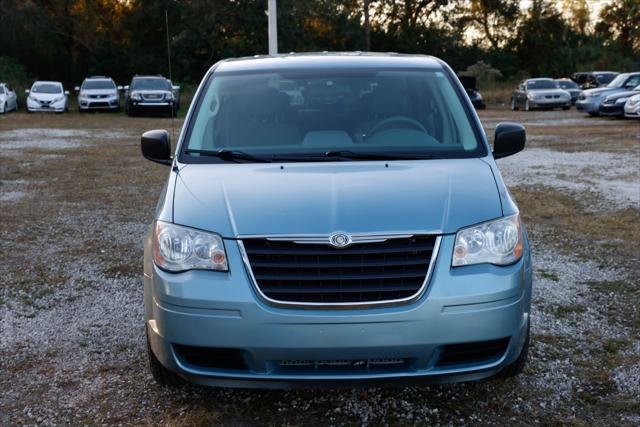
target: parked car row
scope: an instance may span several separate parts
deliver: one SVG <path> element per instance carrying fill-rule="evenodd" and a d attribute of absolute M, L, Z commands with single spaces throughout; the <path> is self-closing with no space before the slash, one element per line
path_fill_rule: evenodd
<path fill-rule="evenodd" d="M 617 75 L 607 86 L 584 90 L 579 97 L 576 103 L 576 108 L 587 113 L 592 116 L 604 115 L 609 116 L 617 116 L 638 117 L 637 109 L 633 109 L 635 104 L 631 104 L 628 113 L 626 111 L 626 105 L 629 99 L 640 92 L 640 72 L 624 73 Z"/>
<path fill-rule="evenodd" d="M 577 73 L 571 77 L 578 80 L 565 79 L 535 78 L 523 80 L 513 92 L 511 98 L 511 109 L 515 111 L 521 108 L 525 110 L 561 108 L 565 110 L 571 109 L 571 105 L 575 105 L 577 110 L 585 112 L 593 116 L 603 115 L 608 116 L 636 118 L 640 117 L 638 97 L 635 96 L 640 94 L 640 72 L 626 73 L 621 74 L 610 72 L 585 73 L 591 79 L 595 79 L 599 84 L 608 81 L 608 83 L 591 89 L 581 89 L 579 81 L 583 80 Z"/>
<path fill-rule="evenodd" d="M 168 79 L 160 75 L 137 76 L 136 74 L 128 86 L 117 86 L 112 78 L 104 76 L 93 76 L 85 78 L 80 86 L 76 86 L 78 110 L 82 112 L 97 111 L 120 111 L 121 107 L 120 92 L 124 90 L 124 109 L 130 117 L 143 113 L 170 115 L 175 116 L 180 108 L 180 86 L 175 85 Z M 35 81 L 30 89 L 24 90 L 27 96 L 26 103 L 26 111 L 30 113 L 37 112 L 49 112 L 62 113 L 68 110 L 70 92 L 63 88 L 62 82 L 52 81 Z M 17 111 L 19 107 L 15 91 L 7 83 L 0 83 L 0 114 L 11 111 Z"/>

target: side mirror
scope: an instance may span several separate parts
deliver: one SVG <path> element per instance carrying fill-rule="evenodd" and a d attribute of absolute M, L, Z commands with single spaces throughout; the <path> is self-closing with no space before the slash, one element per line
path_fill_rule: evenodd
<path fill-rule="evenodd" d="M 71 93 L 68 91 L 64 91 L 64 95 L 67 96 Z"/>
<path fill-rule="evenodd" d="M 79 86 L 75 86 L 74 90 L 77 92 L 81 91 L 80 90 L 80 87 Z"/>
<path fill-rule="evenodd" d="M 117 90 L 120 91 L 124 90 L 123 89 L 123 86 L 117 86 Z"/>
<path fill-rule="evenodd" d="M 129 89 L 129 85 L 125 85 L 127 86 L 124 86 L 124 90 L 128 91 Z"/>
<path fill-rule="evenodd" d="M 506 122 L 498 124 L 495 129 L 494 138 L 493 153 L 494 159 L 497 159 L 505 157 L 518 153 L 524 149 L 526 137 L 525 129 L 521 124 Z"/>
<path fill-rule="evenodd" d="M 25 94 L 28 94 L 26 95 L 30 94 L 30 90 L 28 89 L 27 89 L 25 90 Z"/>
<path fill-rule="evenodd" d="M 180 86 L 178 85 L 173 85 L 172 88 L 172 90 L 177 91 L 181 90 L 180 89 Z"/>
<path fill-rule="evenodd" d="M 172 163 L 171 151 L 169 133 L 165 130 L 151 130 L 144 133 L 141 138 L 141 149 L 143 157 L 154 162 L 166 165 L 171 165 Z"/>

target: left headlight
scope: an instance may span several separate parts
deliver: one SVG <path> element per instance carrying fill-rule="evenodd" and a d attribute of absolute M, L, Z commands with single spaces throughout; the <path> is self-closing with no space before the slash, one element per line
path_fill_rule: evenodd
<path fill-rule="evenodd" d="M 627 102 L 629 98 L 630 97 L 621 97 L 623 98 L 619 98 L 614 102 L 617 104 L 623 104 Z"/>
<path fill-rule="evenodd" d="M 452 261 L 452 267 L 475 264 L 488 263 L 498 265 L 508 265 L 517 261 L 522 257 L 524 246 L 522 228 L 518 214 L 513 215 L 459 230 L 456 235 Z"/>
<path fill-rule="evenodd" d="M 153 240 L 154 248 L 154 262 L 161 268 L 173 272 L 178 272 L 195 269 L 199 269 L 223 271 L 228 271 L 227 259 L 222 239 L 219 235 L 159 221 L 156 221 Z"/>

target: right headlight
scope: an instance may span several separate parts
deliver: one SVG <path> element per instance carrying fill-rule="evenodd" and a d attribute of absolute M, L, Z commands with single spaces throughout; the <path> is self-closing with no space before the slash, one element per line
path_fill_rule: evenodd
<path fill-rule="evenodd" d="M 456 235 L 452 260 L 452 267 L 485 263 L 499 265 L 507 265 L 518 261 L 522 256 L 524 248 L 524 243 L 519 214 L 506 217 L 459 230 Z"/>
<path fill-rule="evenodd" d="M 227 259 L 222 239 L 219 235 L 169 223 L 157 221 L 155 227 L 153 239 L 154 248 L 153 252 L 155 264 L 161 268 L 173 272 L 178 272 L 195 269 L 228 271 Z"/>

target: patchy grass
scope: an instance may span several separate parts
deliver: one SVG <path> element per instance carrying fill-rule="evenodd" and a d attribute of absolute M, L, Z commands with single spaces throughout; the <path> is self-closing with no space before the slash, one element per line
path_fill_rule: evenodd
<path fill-rule="evenodd" d="M 630 368 L 638 356 L 635 344 L 639 338 L 639 293 L 640 213 L 635 209 L 614 210 L 591 209 L 591 200 L 548 188 L 516 187 L 511 190 L 518 202 L 536 252 L 533 262 L 543 254 L 567 261 L 534 264 L 536 277 L 542 279 L 535 290 L 533 337 L 530 361 L 523 375 L 511 380 L 435 386 L 381 389 L 270 391 L 231 390 L 186 386 L 173 390 L 156 386 L 148 372 L 145 351 L 141 288 L 142 238 L 167 174 L 167 168 L 144 161 L 139 154 L 139 136 L 144 130 L 171 127 L 170 119 L 129 118 L 119 114 L 11 115 L 0 117 L 0 130 L 35 128 L 85 130 L 90 134 L 77 139 L 83 145 L 64 149 L 39 147 L 0 153 L 0 182 L 24 180 L 19 188 L 25 195 L 0 209 L 0 278 L 0 358 L 4 363 L 0 378 L 0 424 L 236 425 L 397 425 L 420 424 L 452 425 L 519 424 L 625 425 L 638 423 L 639 405 L 615 380 L 617 370 Z M 549 123 L 527 126 L 532 145 L 560 151 L 612 151 L 637 155 L 637 123 L 588 120 L 573 112 L 512 113 L 492 108 L 480 113 L 487 123 L 505 120 Z M 566 270 L 582 265 L 584 260 L 595 261 L 604 268 L 614 267 L 620 276 L 603 278 L 586 269 L 581 277 L 567 276 Z M 593 167 L 582 170 L 586 180 L 603 166 L 595 158 Z M 116 138 L 98 137 L 111 129 L 119 131 Z M 543 282 L 548 293 L 539 292 Z M 638 179 L 629 176 L 630 186 Z"/>

